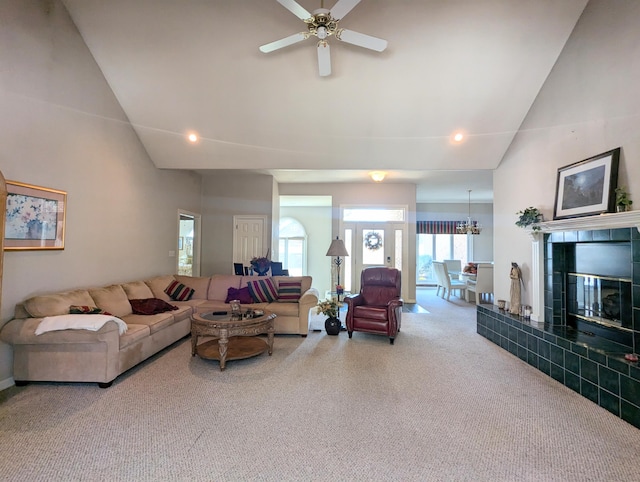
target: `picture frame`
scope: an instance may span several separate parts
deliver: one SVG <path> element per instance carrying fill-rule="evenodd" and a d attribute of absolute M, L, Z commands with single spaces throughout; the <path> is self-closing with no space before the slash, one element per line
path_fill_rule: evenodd
<path fill-rule="evenodd" d="M 4 251 L 21 250 L 64 250 L 64 243 L 67 193 L 64 191 L 13 181 L 6 180 L 7 191 Z"/>
<path fill-rule="evenodd" d="M 556 188 L 556 195 L 554 211 L 554 219 L 562 219 L 595 215 L 614 212 L 615 206 L 615 189 L 617 185 L 620 147 L 558 169 Z"/>

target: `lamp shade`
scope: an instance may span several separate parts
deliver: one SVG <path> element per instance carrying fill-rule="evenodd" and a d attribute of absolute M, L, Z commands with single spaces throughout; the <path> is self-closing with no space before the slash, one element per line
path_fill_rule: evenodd
<path fill-rule="evenodd" d="M 325 256 L 350 256 L 344 244 L 344 241 L 337 238 L 334 240 L 332 240 L 331 244 Z"/>

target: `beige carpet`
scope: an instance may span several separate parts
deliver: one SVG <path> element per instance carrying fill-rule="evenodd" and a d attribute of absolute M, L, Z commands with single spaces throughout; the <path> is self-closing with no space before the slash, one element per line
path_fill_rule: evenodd
<path fill-rule="evenodd" d="M 453 297 L 449 303 L 428 292 L 419 296 L 429 314 L 404 313 L 402 330 L 392 347 L 385 337 L 355 333 L 350 341 L 344 332 L 337 336 L 312 331 L 306 339 L 295 336 L 276 336 L 274 354 L 229 363 L 225 372 L 220 372 L 216 362 L 191 357 L 188 338 L 118 378 L 110 389 L 103 390 L 92 384 L 39 383 L 7 390 L 0 397 L 0 480 L 117 480 L 128 481 L 185 480 L 266 480 L 392 480 L 547 481 L 551 480 L 638 481 L 640 472 L 640 431 L 546 376 L 475 333 L 475 307 Z"/>

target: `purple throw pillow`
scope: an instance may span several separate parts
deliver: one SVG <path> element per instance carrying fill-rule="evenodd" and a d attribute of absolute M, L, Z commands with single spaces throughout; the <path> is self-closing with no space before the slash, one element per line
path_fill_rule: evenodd
<path fill-rule="evenodd" d="M 254 301 L 249 291 L 248 287 L 238 289 L 231 286 L 228 290 L 228 294 L 225 303 L 229 303 L 232 300 L 239 300 L 241 304 L 252 304 Z"/>

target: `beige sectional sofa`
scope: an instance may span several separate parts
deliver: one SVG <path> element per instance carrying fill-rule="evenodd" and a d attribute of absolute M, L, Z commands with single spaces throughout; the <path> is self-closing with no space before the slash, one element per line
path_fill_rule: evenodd
<path fill-rule="evenodd" d="M 96 382 L 102 387 L 108 387 L 117 376 L 176 341 L 190 334 L 190 315 L 194 312 L 229 310 L 229 305 L 225 302 L 229 288 L 239 289 L 258 277 L 230 275 L 215 275 L 211 277 L 195 277 L 168 275 L 145 280 L 36 296 L 17 305 L 15 315 L 0 331 L 0 340 L 13 345 L 14 359 L 13 376 L 17 385 L 31 381 Z M 282 302 L 260 303 L 249 305 L 255 309 L 268 309 L 276 314 L 275 326 L 276 334 L 290 334 L 307 335 L 309 311 L 318 303 L 318 291 L 311 287 L 312 277 L 275 277 L 271 278 L 276 288 L 282 280 L 300 282 L 301 296 L 297 302 Z M 36 334 L 36 330 L 44 317 L 68 314 L 71 305 L 97 307 L 126 322 L 127 330 L 121 334 L 117 322 L 109 321 L 96 331 L 85 329 L 67 329 Z M 134 314 L 129 300 L 150 298 L 163 300 L 179 309 L 150 315 Z M 187 301 L 174 301 L 165 292 L 165 288 L 175 280 L 194 290 L 193 296 Z"/>

